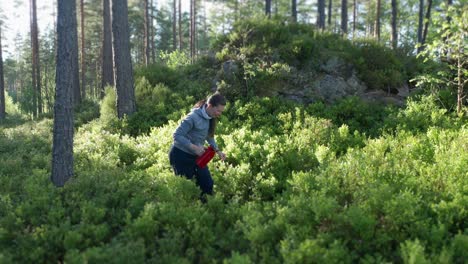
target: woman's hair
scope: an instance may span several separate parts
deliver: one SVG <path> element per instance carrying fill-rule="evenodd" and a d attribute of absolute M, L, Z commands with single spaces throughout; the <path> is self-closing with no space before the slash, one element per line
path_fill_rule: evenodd
<path fill-rule="evenodd" d="M 194 106 L 196 108 L 200 108 L 204 106 L 206 104 L 210 104 L 215 107 L 221 105 L 225 106 L 226 104 L 226 100 L 224 96 L 218 92 L 217 92 L 205 99 L 197 102 Z M 214 137 L 216 127 L 218 120 L 217 118 L 211 118 L 210 121 L 209 127 L 208 134 L 210 137 Z"/>
<path fill-rule="evenodd" d="M 216 106 L 223 105 L 225 106 L 226 104 L 226 100 L 224 96 L 218 92 L 215 93 L 208 97 L 208 99 L 204 99 L 197 102 L 194 106 L 194 108 L 200 108 L 206 104 L 210 104 L 216 107 Z"/>
<path fill-rule="evenodd" d="M 225 106 L 226 104 L 226 100 L 224 96 L 218 92 L 216 92 L 207 99 L 207 103 L 212 105 L 216 107 L 217 106 L 221 105 Z"/>

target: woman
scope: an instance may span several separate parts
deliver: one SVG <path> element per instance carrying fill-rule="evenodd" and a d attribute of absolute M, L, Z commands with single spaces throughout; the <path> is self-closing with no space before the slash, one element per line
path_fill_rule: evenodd
<path fill-rule="evenodd" d="M 208 167 L 200 168 L 196 165 L 196 159 L 203 154 L 205 150 L 203 142 L 207 141 L 209 145 L 213 147 L 219 157 L 223 160 L 226 158 L 225 154 L 219 150 L 214 138 L 215 131 L 217 120 L 224 110 L 226 103 L 224 96 L 217 92 L 205 100 L 198 102 L 189 114 L 184 119 L 176 129 L 173 135 L 174 141 L 169 154 L 170 163 L 176 175 L 182 175 L 191 180 L 195 176 L 196 182 L 203 194 L 213 194 L 213 181 Z"/>

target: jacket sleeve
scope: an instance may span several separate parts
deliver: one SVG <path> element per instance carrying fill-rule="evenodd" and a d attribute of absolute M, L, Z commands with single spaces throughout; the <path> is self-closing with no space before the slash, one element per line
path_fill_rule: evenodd
<path fill-rule="evenodd" d="M 192 129 L 194 125 L 194 121 L 190 114 L 185 117 L 185 118 L 181 123 L 176 129 L 173 135 L 174 142 L 189 147 L 191 143 L 191 142 L 188 136 L 189 131 Z"/>
<path fill-rule="evenodd" d="M 215 137 L 209 137 L 208 136 L 207 141 L 213 148 L 213 150 L 214 148 L 217 152 L 219 149 L 214 138 Z"/>

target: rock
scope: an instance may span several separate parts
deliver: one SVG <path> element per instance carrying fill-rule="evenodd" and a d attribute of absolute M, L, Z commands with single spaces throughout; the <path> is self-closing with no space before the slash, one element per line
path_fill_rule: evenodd
<path fill-rule="evenodd" d="M 223 75 L 225 80 L 229 81 L 233 81 L 233 79 L 238 72 L 238 70 L 239 70 L 237 65 L 234 61 L 230 60 L 228 60 L 222 64 L 222 75 Z"/>
<path fill-rule="evenodd" d="M 347 63 L 342 59 L 338 57 L 332 57 L 324 64 L 320 67 L 321 70 L 326 73 L 331 75 L 340 76 L 345 79 L 351 78 L 354 73 L 353 67 L 352 65 Z"/>
<path fill-rule="evenodd" d="M 406 83 L 401 86 L 403 87 L 398 88 L 398 94 L 397 94 L 398 96 L 407 97 L 410 95 L 409 87 Z"/>
<path fill-rule="evenodd" d="M 259 84 L 255 89 L 256 95 L 263 96 L 278 96 L 302 103 L 309 103 L 321 100 L 327 103 L 333 103 L 343 98 L 350 96 L 358 96 L 365 100 L 375 102 L 403 106 L 405 103 L 405 98 L 409 95 L 410 91 L 407 84 L 395 89 L 389 90 L 392 94 L 381 90 L 369 92 L 366 84 L 359 79 L 356 71 L 353 65 L 338 57 L 331 57 L 315 71 L 310 69 L 304 70 L 291 66 L 289 71 L 268 82 Z M 239 67 L 236 61 L 228 60 L 222 64 L 221 68 L 213 81 L 213 87 L 220 83 L 224 83 L 226 87 L 233 84 L 239 85 Z"/>
<path fill-rule="evenodd" d="M 396 105 L 401 107 L 405 105 L 405 98 L 401 96 L 390 94 L 382 90 L 377 90 L 373 91 L 367 92 L 361 95 L 360 98 L 367 102 L 388 104 Z"/>
<path fill-rule="evenodd" d="M 329 103 L 335 102 L 335 101 L 348 96 L 358 96 L 366 90 L 366 86 L 353 74 L 349 79 L 345 80 L 344 77 L 327 74 L 314 82 L 313 86 L 317 91 L 319 97 Z"/>

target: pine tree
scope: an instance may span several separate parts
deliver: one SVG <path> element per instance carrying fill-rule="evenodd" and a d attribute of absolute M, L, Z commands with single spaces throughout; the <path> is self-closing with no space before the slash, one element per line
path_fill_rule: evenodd
<path fill-rule="evenodd" d="M 76 7 L 74 1 L 58 1 L 57 36 L 56 86 L 54 113 L 53 143 L 52 150 L 52 172 L 51 179 L 54 185 L 59 187 L 63 186 L 73 175 L 73 136 L 74 132 L 73 115 L 73 94 L 75 82 L 74 77 L 78 75 L 78 55 L 76 51 L 78 48 L 77 36 Z"/>

